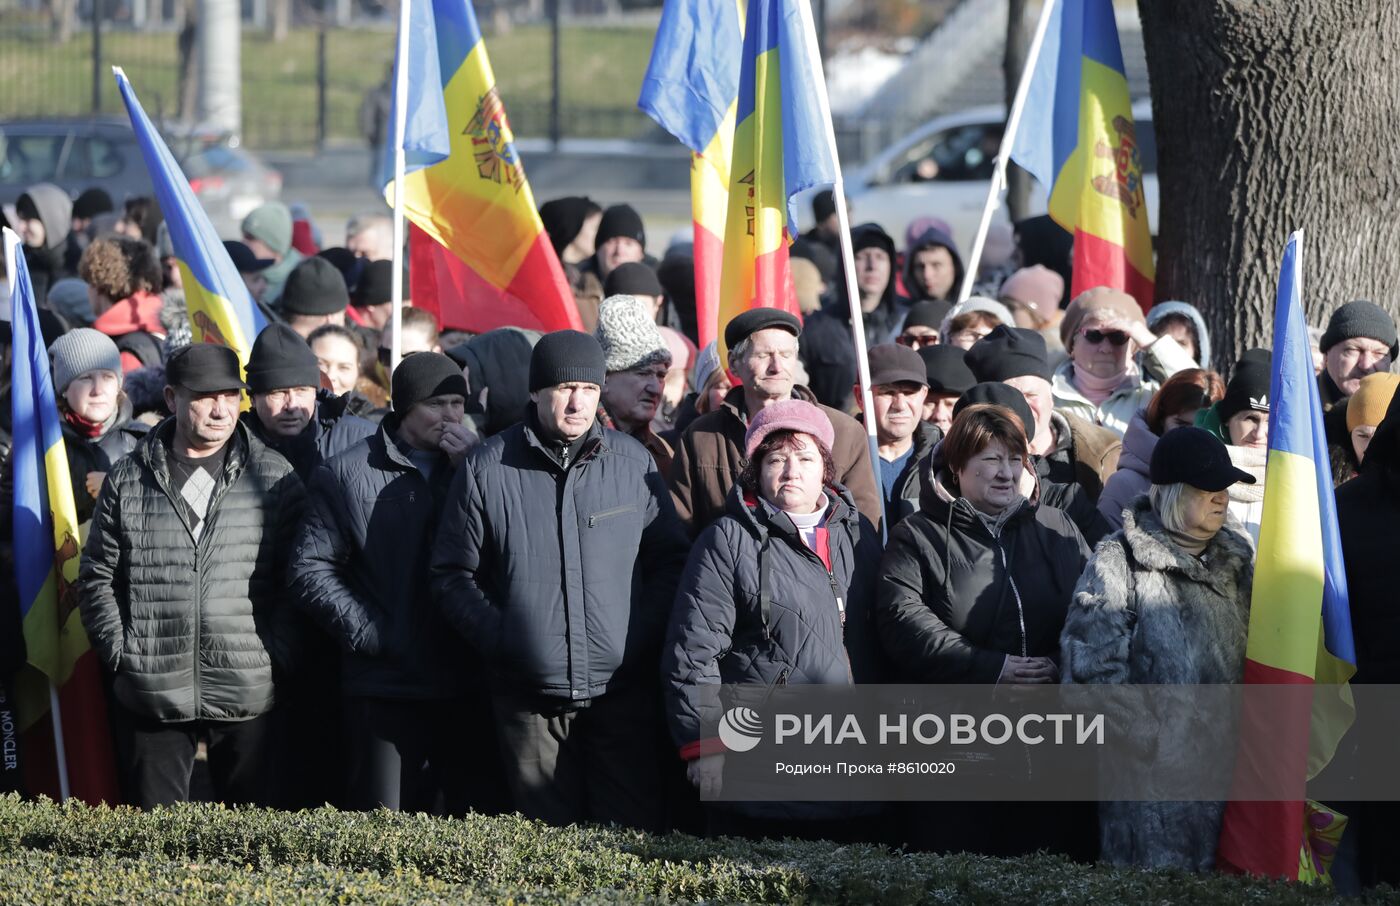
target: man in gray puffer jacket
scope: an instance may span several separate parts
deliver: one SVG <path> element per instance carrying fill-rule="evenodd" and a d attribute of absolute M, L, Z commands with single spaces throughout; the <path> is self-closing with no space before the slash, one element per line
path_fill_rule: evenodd
<path fill-rule="evenodd" d="M 606 361 L 596 338 L 573 330 L 546 334 L 533 349 L 530 367 L 531 406 L 525 420 L 487 440 L 469 455 L 448 493 L 432 557 L 432 593 L 451 624 L 472 645 L 488 673 L 495 717 L 515 806 L 527 816 L 558 824 L 596 820 L 655 830 L 661 821 L 660 708 L 656 679 L 661 642 L 687 549 L 686 539 L 652 455 L 635 438 L 598 425 L 597 414 Z"/>
<path fill-rule="evenodd" d="M 257 440 L 238 420 L 241 383 L 236 353 L 223 346 L 196 344 L 176 351 L 167 363 L 166 403 L 176 414 L 151 431 L 134 452 L 113 466 L 99 495 L 84 553 L 78 585 L 81 616 L 92 646 L 114 679 L 118 749 L 128 800 L 145 808 L 187 800 L 197 743 L 206 740 L 215 795 L 225 802 L 261 802 L 267 798 L 266 716 L 274 704 L 274 673 L 290 668 L 293 645 L 286 577 L 287 560 L 304 505 L 304 489 L 287 461 Z"/>

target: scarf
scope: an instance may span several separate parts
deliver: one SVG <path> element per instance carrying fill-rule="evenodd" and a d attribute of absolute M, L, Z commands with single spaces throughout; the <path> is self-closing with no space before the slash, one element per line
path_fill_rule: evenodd
<path fill-rule="evenodd" d="M 1072 371 L 1072 382 L 1075 388 L 1096 407 L 1102 405 L 1120 386 L 1137 373 L 1136 365 L 1129 361 L 1124 371 L 1108 378 L 1099 378 L 1086 371 L 1082 371 L 1076 367 Z"/>
<path fill-rule="evenodd" d="M 1167 534 L 1173 542 L 1190 556 L 1199 558 L 1209 545 L 1214 535 L 1203 539 L 1186 533 L 1175 532 L 1164 528 Z"/>
<path fill-rule="evenodd" d="M 1228 445 L 1227 449 L 1232 465 L 1254 476 L 1256 480 L 1253 485 L 1238 482 L 1229 488 L 1230 499 L 1235 502 L 1254 503 L 1262 501 L 1264 494 L 1267 457 L 1268 449 L 1251 448 Z"/>
<path fill-rule="evenodd" d="M 101 437 L 115 422 L 118 412 L 114 410 L 108 418 L 101 422 L 94 422 L 79 415 L 65 406 L 62 414 L 65 420 L 79 435 L 91 439 Z"/>

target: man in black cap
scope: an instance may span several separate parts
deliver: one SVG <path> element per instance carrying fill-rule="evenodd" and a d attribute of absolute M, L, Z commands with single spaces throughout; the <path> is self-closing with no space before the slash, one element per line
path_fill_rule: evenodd
<path fill-rule="evenodd" d="M 345 308 L 349 305 L 349 296 L 343 276 L 332 263 L 321 257 L 311 257 L 303 261 L 294 268 L 288 277 L 279 302 L 280 310 L 288 325 L 304 339 L 317 328 L 325 324 L 345 325 Z"/>
<path fill-rule="evenodd" d="M 394 409 L 372 435 L 317 468 L 310 481 L 308 514 L 296 546 L 291 575 L 299 606 L 342 652 L 341 675 L 349 767 L 347 805 L 356 809 L 432 810 L 440 794 L 450 814 L 500 809 L 502 780 L 482 674 L 469 668 L 466 646 L 451 631 L 429 594 L 429 563 L 432 541 L 452 479 L 467 451 L 461 433 L 467 387 L 460 368 L 441 353 L 423 352 L 405 358 L 392 376 Z"/>
<path fill-rule="evenodd" d="M 384 331 L 392 318 L 392 286 L 393 264 L 392 260 L 377 260 L 366 263 L 359 275 L 354 294 L 351 301 L 365 326 L 376 331 Z M 408 281 L 404 279 L 405 296 L 408 291 Z"/>
<path fill-rule="evenodd" d="M 1053 373 L 1044 336 L 1035 330 L 1000 325 L 974 345 L 966 354 L 967 365 L 977 380 L 1003 382 L 1022 392 L 1035 415 L 1034 433 L 1028 435 L 1030 452 L 1036 457 L 1041 478 L 1063 484 L 1075 483 L 1081 486 L 1092 502 L 1096 502 L 1105 482 L 1116 469 L 1122 446 L 1121 439 L 1113 432 L 1055 408 L 1050 378 Z"/>
<path fill-rule="evenodd" d="M 317 358 L 303 339 L 287 325 L 274 323 L 263 329 L 253 345 L 245 371 L 253 407 L 240 417 L 255 437 L 289 460 L 301 481 L 308 482 L 316 466 L 376 432 L 376 425 L 346 412 L 347 399 L 320 389 L 321 377 Z M 326 703 L 338 701 L 336 648 L 328 642 L 320 643 L 313 635 L 299 652 L 299 673 L 286 681 L 282 706 L 275 718 L 280 762 L 278 806 L 286 808 L 315 807 L 326 802 L 340 802 L 342 775 L 338 749 L 326 750 L 320 741 L 340 738 L 340 712 Z"/>
<path fill-rule="evenodd" d="M 916 511 L 926 478 L 932 449 L 943 434 L 939 429 L 923 420 L 923 406 L 929 390 L 924 360 L 914 350 L 902 345 L 891 343 L 872 347 L 868 354 L 886 529 L 891 528 L 906 516 Z M 857 385 L 852 389 L 857 399 L 863 399 L 861 388 Z"/>
<path fill-rule="evenodd" d="M 527 816 L 558 824 L 592 821 L 652 829 L 661 823 L 660 713 L 656 671 L 669 606 L 688 553 L 686 540 L 651 454 L 634 438 L 598 425 L 596 418 L 605 371 L 604 352 L 594 337 L 573 330 L 542 336 L 532 352 L 530 370 L 531 403 L 525 420 L 483 442 L 460 470 L 449 493 L 433 553 L 433 593 L 441 609 L 488 669 L 495 717 L 515 807 Z"/>
<path fill-rule="evenodd" d="M 702 415 L 690 424 L 680 439 L 670 477 L 677 512 L 693 537 L 724 514 L 728 494 L 743 468 L 744 438 L 750 416 L 773 402 L 795 398 L 818 403 L 811 391 L 794 383 L 798 361 L 800 324 L 795 316 L 779 309 L 766 307 L 745 311 L 725 325 L 724 340 L 729 352 L 729 367 L 742 383 L 731 390 L 718 410 Z M 859 423 L 839 410 L 821 404 L 836 431 L 832 454 L 837 480 L 851 491 L 860 512 L 875 524 L 881 519 L 880 493 L 871 464 L 867 433 Z"/>
<path fill-rule="evenodd" d="M 619 295 L 632 295 L 648 303 L 654 321 L 664 302 L 664 290 L 655 270 L 649 266 L 640 262 L 629 262 L 620 265 L 611 272 L 604 281 L 604 299 Z"/>
<path fill-rule="evenodd" d="M 253 407 L 241 417 L 256 436 L 291 462 L 299 477 L 306 482 L 317 465 L 376 432 L 376 424 L 345 412 L 346 400 L 323 389 L 318 360 L 306 342 L 291 328 L 282 324 L 271 324 L 259 334 L 250 353 L 245 373 Z"/>
<path fill-rule="evenodd" d="M 659 265 L 656 259 L 645 253 L 646 236 L 642 219 L 636 210 L 626 203 L 608 207 L 603 213 L 597 229 L 594 254 L 579 265 L 580 285 L 576 294 L 583 326 L 590 332 L 596 329 L 598 305 L 609 295 L 604 288 L 604 283 L 612 272 L 625 263 L 640 262 L 654 269 Z"/>
<path fill-rule="evenodd" d="M 828 249 L 839 260 L 840 253 L 839 220 L 833 190 L 827 189 L 819 192 L 813 197 L 812 206 L 815 226 L 801 237 L 819 243 Z"/>
<path fill-rule="evenodd" d="M 1339 484 L 1356 473 L 1360 465 L 1355 456 L 1346 422 L 1346 402 L 1356 392 L 1362 379 L 1370 374 L 1389 372 L 1397 354 L 1397 329 L 1394 319 L 1376 304 L 1365 300 L 1354 300 L 1339 307 L 1332 314 L 1319 345 L 1324 357 L 1324 369 L 1318 380 L 1321 400 L 1325 414 L 1324 423 L 1335 483 Z"/>
<path fill-rule="evenodd" d="M 247 244 L 236 240 L 226 240 L 223 244 L 231 260 L 255 302 L 263 303 L 268 284 L 264 273 L 277 262 L 272 258 L 258 258 Z"/>
<path fill-rule="evenodd" d="M 935 425 L 945 436 L 951 426 L 954 407 L 964 393 L 978 382 L 965 363 L 966 351 L 955 345 L 937 345 L 920 348 L 917 352 L 925 365 L 929 391 L 925 399 L 923 419 Z"/>
<path fill-rule="evenodd" d="M 227 347 L 200 343 L 177 349 L 166 362 L 166 405 L 175 414 L 150 431 L 134 451 L 111 468 L 98 499 L 84 552 L 78 586 L 80 612 L 91 644 L 114 681 L 118 749 L 128 801 L 145 808 L 187 800 L 196 746 L 205 740 L 215 796 L 228 803 L 266 803 L 269 774 L 264 760 L 268 713 L 275 703 L 274 678 L 295 668 L 286 577 L 287 560 L 304 507 L 304 488 L 287 461 L 264 445 L 238 420 L 242 383 L 237 355 Z"/>

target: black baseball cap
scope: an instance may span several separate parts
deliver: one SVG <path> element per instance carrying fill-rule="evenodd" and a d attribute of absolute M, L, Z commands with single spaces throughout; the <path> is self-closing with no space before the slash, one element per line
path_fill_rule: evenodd
<path fill-rule="evenodd" d="M 223 244 L 237 271 L 241 274 L 262 272 L 276 263 L 273 259 L 258 258 L 248 245 L 242 241 L 232 240 L 225 240 Z"/>
<path fill-rule="evenodd" d="M 801 330 L 801 324 L 797 317 L 788 312 L 773 307 L 762 307 L 747 310 L 730 320 L 725 327 L 724 336 L 726 348 L 730 350 L 757 331 L 770 328 L 780 328 L 799 337 Z"/>
<path fill-rule="evenodd" d="M 213 343 L 195 343 L 176 350 L 170 355 L 165 368 L 167 385 L 186 389 L 196 393 L 205 393 L 248 388 L 241 376 L 241 369 L 237 354 L 231 348 Z"/>
<path fill-rule="evenodd" d="M 1163 434 L 1154 447 L 1150 464 L 1150 477 L 1153 485 L 1186 484 L 1203 491 L 1214 492 L 1223 490 L 1236 483 L 1254 484 L 1257 479 L 1252 475 L 1232 465 L 1225 443 L 1206 429 L 1190 426 L 1172 429 Z"/>

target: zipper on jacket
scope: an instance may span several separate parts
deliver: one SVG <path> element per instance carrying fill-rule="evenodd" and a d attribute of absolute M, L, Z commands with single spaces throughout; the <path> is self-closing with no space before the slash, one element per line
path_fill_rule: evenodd
<path fill-rule="evenodd" d="M 846 615 L 845 603 L 832 570 L 828 569 L 827 572 L 829 583 L 837 604 L 840 621 L 844 626 Z"/>
<path fill-rule="evenodd" d="M 637 507 L 631 505 L 615 508 L 591 515 L 588 519 L 588 526 L 591 528 L 597 526 L 600 521 L 612 517 L 636 511 Z"/>
<path fill-rule="evenodd" d="M 1007 580 L 1009 584 L 1016 604 L 1021 640 L 1021 657 L 1028 657 L 1028 642 L 1022 600 L 1016 583 L 1010 572 L 1004 549 L 999 540 L 996 543 L 1003 567 L 1007 573 Z"/>
<path fill-rule="evenodd" d="M 194 695 L 192 720 L 201 719 L 200 656 L 202 629 L 202 581 L 200 577 L 200 543 L 196 541 L 194 553 L 194 577 L 195 599 L 193 656 L 193 685 Z"/>

